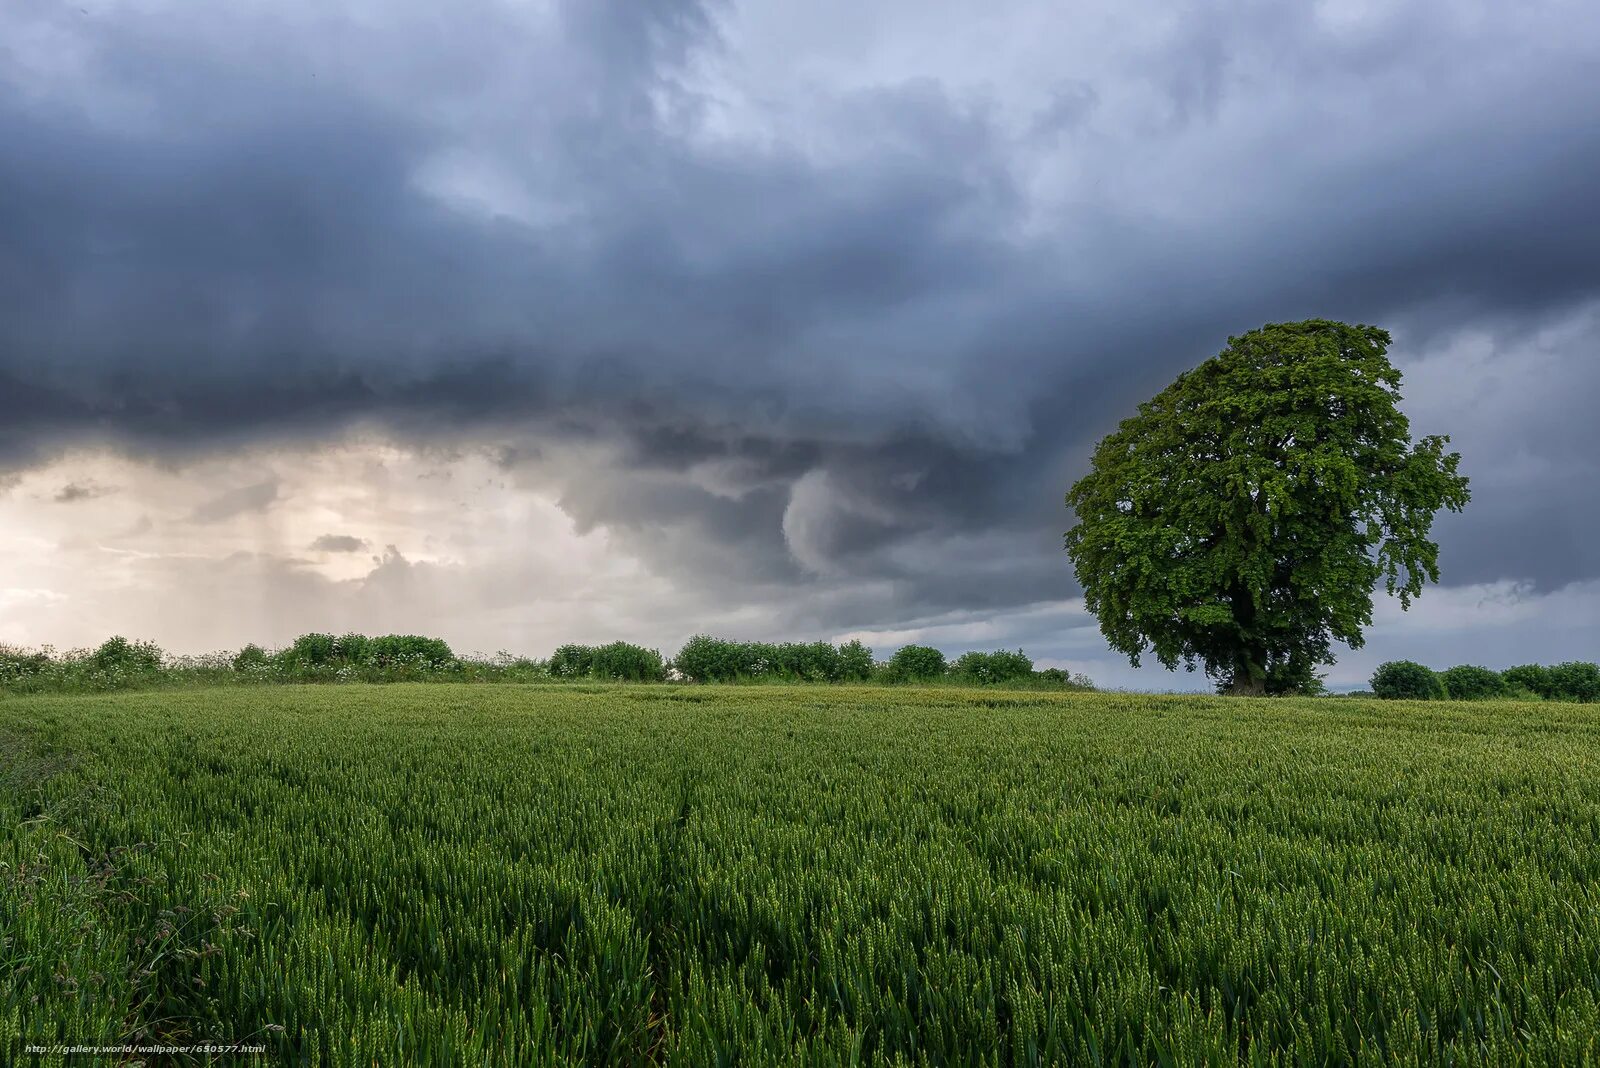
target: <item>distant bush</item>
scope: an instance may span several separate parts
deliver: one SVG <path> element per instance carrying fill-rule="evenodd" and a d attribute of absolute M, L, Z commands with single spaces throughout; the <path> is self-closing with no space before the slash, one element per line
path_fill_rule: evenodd
<path fill-rule="evenodd" d="M 332 634 L 318 633 L 309 633 L 297 637 L 288 649 L 284 650 L 280 655 L 286 664 L 304 667 L 314 667 L 332 663 L 336 658 L 338 640 Z"/>
<path fill-rule="evenodd" d="M 37 676 L 50 667 L 51 659 L 47 653 L 40 651 L 29 652 L 7 646 L 0 645 L 0 683 Z"/>
<path fill-rule="evenodd" d="M 872 652 L 857 640 L 837 647 L 828 642 L 819 641 L 806 643 L 783 643 L 775 645 L 751 642 L 747 652 L 735 658 L 747 665 L 747 674 L 753 677 L 767 677 L 806 682 L 860 681 L 869 678 L 872 672 Z"/>
<path fill-rule="evenodd" d="M 841 676 L 840 652 L 831 643 L 818 641 L 809 643 L 784 643 L 774 648 L 775 674 L 798 681 L 821 682 L 837 682 Z"/>
<path fill-rule="evenodd" d="M 589 674 L 596 679 L 640 682 L 661 680 L 665 678 L 664 662 L 658 651 L 619 641 L 590 650 Z"/>
<path fill-rule="evenodd" d="M 1021 649 L 1015 651 L 1001 650 L 993 652 L 967 652 L 958 657 L 949 667 L 949 675 L 961 681 L 980 684 L 1003 683 L 1031 677 L 1033 673 L 1033 662 Z"/>
<path fill-rule="evenodd" d="M 549 673 L 553 678 L 566 679 L 574 679 L 588 677 L 593 667 L 594 653 L 593 647 L 575 644 L 564 644 L 553 652 L 547 663 Z"/>
<path fill-rule="evenodd" d="M 763 642 L 734 643 L 737 650 L 737 655 L 746 667 L 739 675 L 746 678 L 765 678 L 781 675 L 780 666 L 779 647 L 775 644 Z"/>
<path fill-rule="evenodd" d="M 1054 682 L 1076 688 L 1092 689 L 1089 679 L 1057 670 L 1055 678 L 1036 678 L 1031 660 L 1022 650 L 967 654 L 955 665 L 948 665 L 941 650 L 920 644 L 902 647 L 884 664 L 874 666 L 871 649 L 855 640 L 836 646 L 826 642 L 794 643 L 735 642 L 697 634 L 674 656 L 669 666 L 687 680 L 697 682 L 727 682 L 745 680 L 816 682 L 863 682 L 910 683 L 948 680 L 970 684 L 1041 682 Z"/>
<path fill-rule="evenodd" d="M 441 639 L 416 635 L 387 635 L 371 637 L 356 633 L 348 633 L 337 637 L 327 633 L 309 633 L 297 637 L 290 647 L 278 654 L 279 661 L 287 670 L 294 671 L 317 668 L 415 672 L 421 670 L 437 670 L 453 663 L 456 659 L 448 644 Z"/>
<path fill-rule="evenodd" d="M 269 654 L 260 646 L 252 643 L 245 646 L 232 657 L 231 662 L 233 669 L 237 671 L 256 670 L 264 669 L 270 662 Z"/>
<path fill-rule="evenodd" d="M 117 672 L 136 675 L 150 674 L 160 670 L 163 656 L 161 649 L 152 642 L 131 642 L 120 636 L 114 636 L 106 641 L 91 654 L 90 659 L 95 669 L 108 673 Z"/>
<path fill-rule="evenodd" d="M 1345 693 L 1343 696 L 1349 698 L 1370 699 L 1376 696 L 1371 690 L 1357 690 Z"/>
<path fill-rule="evenodd" d="M 839 647 L 839 681 L 864 681 L 871 678 L 874 668 L 873 651 L 858 640 L 853 640 Z"/>
<path fill-rule="evenodd" d="M 1441 700 L 1446 698 L 1447 692 L 1437 674 L 1425 666 L 1411 661 L 1390 661 L 1379 666 L 1371 681 L 1372 689 L 1377 697 L 1385 699 Z"/>
<path fill-rule="evenodd" d="M 947 669 L 944 653 L 936 648 L 918 645 L 907 645 L 896 651 L 884 667 L 881 677 L 890 682 L 913 682 L 934 680 L 945 675 Z"/>
<path fill-rule="evenodd" d="M 1565 662 L 1554 666 L 1549 669 L 1551 695 L 1552 699 L 1587 703 L 1600 702 L 1600 665 L 1588 662 Z"/>
<path fill-rule="evenodd" d="M 696 682 L 719 682 L 732 681 L 751 674 L 754 666 L 752 653 L 748 645 L 702 635 L 697 635 L 690 638 L 672 659 L 672 666 L 687 679 Z"/>
<path fill-rule="evenodd" d="M 1552 666 L 1532 664 L 1513 667 L 1500 673 L 1506 696 L 1521 699 L 1536 699 L 1584 702 L 1600 702 L 1600 666 L 1587 662 L 1566 662 Z"/>
<path fill-rule="evenodd" d="M 688 641 L 671 660 L 671 666 L 686 679 L 697 682 L 727 682 L 739 680 L 779 680 L 809 682 L 863 681 L 872 676 L 872 650 L 856 640 L 837 647 L 824 641 L 800 643 L 737 642 L 698 634 Z"/>
<path fill-rule="evenodd" d="M 333 640 L 329 659 L 356 664 L 363 664 L 369 662 L 372 639 L 357 633 L 348 633 Z"/>
<path fill-rule="evenodd" d="M 352 662 L 378 667 L 409 666 L 438 668 L 448 664 L 455 659 L 450 646 L 441 639 L 415 635 L 387 635 L 370 638 L 353 635 L 341 640 L 360 639 L 359 643 L 352 643 L 352 648 L 359 651 L 360 656 L 347 658 Z"/>
<path fill-rule="evenodd" d="M 253 642 L 234 652 L 167 657 L 157 645 L 113 637 L 94 650 L 25 652 L 0 645 L 0 688 L 8 692 L 96 692 L 134 687 L 257 684 L 431 681 L 528 683 L 584 679 L 656 682 L 681 679 L 698 682 L 903 683 L 1004 684 L 1012 687 L 1094 689 L 1089 678 L 1057 668 L 1034 671 L 1031 659 L 1022 650 L 968 653 L 949 665 L 940 649 L 917 645 L 904 646 L 885 664 L 875 664 L 872 650 L 861 642 L 735 642 L 699 634 L 690 639 L 670 664 L 655 650 L 621 641 L 602 646 L 563 645 L 545 662 L 508 654 L 457 656 L 445 641 L 423 635 L 301 634 L 287 647 L 272 653 Z"/>
<path fill-rule="evenodd" d="M 1506 683 L 1500 674 L 1485 667 L 1470 665 L 1458 665 L 1440 673 L 1440 678 L 1451 700 L 1475 700 L 1503 697 L 1507 688 Z"/>
<path fill-rule="evenodd" d="M 1047 668 L 1034 672 L 1034 678 L 1042 683 L 1061 685 L 1069 689 L 1090 690 L 1095 689 L 1092 680 L 1085 674 L 1072 672 L 1058 668 Z"/>
<path fill-rule="evenodd" d="M 1541 698 L 1551 698 L 1554 692 L 1550 669 L 1544 665 L 1530 664 L 1509 668 L 1501 673 L 1501 677 L 1508 691 L 1521 690 L 1534 694 Z"/>

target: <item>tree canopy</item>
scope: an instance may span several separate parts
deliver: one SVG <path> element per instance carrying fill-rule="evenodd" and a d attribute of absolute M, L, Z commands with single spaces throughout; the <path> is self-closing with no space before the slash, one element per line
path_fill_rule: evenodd
<path fill-rule="evenodd" d="M 1471 497 L 1445 435 L 1411 439 L 1408 419 L 1399 411 L 1401 375 L 1385 356 L 1391 337 L 1380 328 L 1313 320 L 1269 325 L 1232 339 L 1220 354 L 1181 376 L 1099 443 L 1088 472 L 1066 495 L 1078 521 L 1064 538 L 1087 602 L 1110 645 L 1137 665 L 1149 651 L 1165 666 L 1201 667 L 1233 693 L 1297 691 L 1315 678 L 1315 666 L 1331 663 L 1333 640 L 1358 648 L 1372 619 L 1372 593 L 1380 579 L 1405 608 L 1438 573 L 1438 547 L 1428 536 L 1439 509 L 1461 510 Z"/>

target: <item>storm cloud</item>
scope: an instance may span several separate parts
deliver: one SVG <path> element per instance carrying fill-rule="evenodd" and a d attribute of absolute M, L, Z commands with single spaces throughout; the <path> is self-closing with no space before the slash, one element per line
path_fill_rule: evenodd
<path fill-rule="evenodd" d="M 310 548 L 314 551 L 341 553 L 363 552 L 370 548 L 369 543 L 364 539 L 352 535 L 334 534 L 329 533 L 318 536 L 311 544 Z"/>
<path fill-rule="evenodd" d="M 358 5 L 267 2 L 223 5 L 21 0 L 0 12 L 0 481 L 90 447 L 164 466 L 343 442 L 360 435 L 417 449 L 490 456 L 508 492 L 537 493 L 657 578 L 752 630 L 899 633 L 981 617 L 1049 620 L 1012 630 L 1045 649 L 1062 620 L 1033 607 L 1078 595 L 1060 548 L 1063 494 L 1097 439 L 1175 375 L 1259 323 L 1323 315 L 1389 326 L 1417 433 L 1450 432 L 1476 489 L 1467 514 L 1440 520 L 1445 583 L 1553 594 L 1599 580 L 1597 470 L 1600 314 L 1599 14 L 1580 4 L 992 4 L 809 5 L 803 14 L 729 3 L 386 4 L 380 17 Z M 201 526 L 289 505 L 297 489 L 240 466 L 241 479 L 185 506 Z M 699 629 L 677 617 L 651 633 Z"/>

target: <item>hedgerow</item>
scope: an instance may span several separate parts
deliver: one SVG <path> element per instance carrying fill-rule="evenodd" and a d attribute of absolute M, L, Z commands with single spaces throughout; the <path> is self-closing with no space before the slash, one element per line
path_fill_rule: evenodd
<path fill-rule="evenodd" d="M 1586 703 L 1600 701 L 1600 665 L 1589 662 L 1566 662 L 1550 667 L 1550 690 L 1553 699 L 1577 701 Z"/>
<path fill-rule="evenodd" d="M 826 642 L 740 642 L 700 635 L 690 639 L 670 662 L 656 650 L 621 641 L 598 646 L 565 644 L 543 661 L 507 654 L 459 656 L 441 639 L 412 635 L 373 636 L 314 632 L 301 635 L 276 652 L 251 643 L 236 652 L 197 656 L 165 656 L 155 644 L 114 637 L 95 650 L 56 651 L 0 648 L 0 690 L 15 692 L 83 692 L 164 686 L 288 683 L 445 681 L 490 682 L 559 682 L 598 681 L 659 682 L 906 683 L 1092 689 L 1090 679 L 1057 668 L 1034 672 L 1031 659 L 1019 650 L 967 654 L 948 666 L 941 651 L 925 646 L 905 646 L 886 664 L 875 663 L 872 650 L 856 639 L 836 645 Z"/>
<path fill-rule="evenodd" d="M 1516 666 L 1497 673 L 1481 666 L 1461 665 L 1436 674 L 1425 666 L 1411 661 L 1396 661 L 1382 664 L 1372 679 L 1372 689 L 1378 697 L 1420 700 L 1478 700 L 1494 698 L 1560 701 L 1587 703 L 1600 702 L 1600 665 L 1590 662 L 1570 661 L 1551 666 L 1533 664 Z"/>

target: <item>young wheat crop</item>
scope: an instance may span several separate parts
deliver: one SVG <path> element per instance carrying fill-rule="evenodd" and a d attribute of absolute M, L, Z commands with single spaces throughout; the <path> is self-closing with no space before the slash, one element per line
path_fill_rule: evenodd
<path fill-rule="evenodd" d="M 30 1043 L 261 1041 L 279 1059 L 306 1064 L 908 1064 L 1581 1062 L 1600 1056 L 1600 720 L 1584 706 L 1288 700 L 866 688 L 427 685 L 229 689 L 4 698 L 0 715 L 0 1050 L 11 1056 Z"/>

